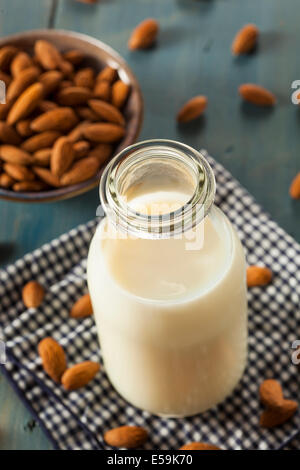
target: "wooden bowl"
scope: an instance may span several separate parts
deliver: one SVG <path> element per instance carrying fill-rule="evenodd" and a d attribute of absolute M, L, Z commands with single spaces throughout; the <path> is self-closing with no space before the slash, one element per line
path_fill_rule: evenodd
<path fill-rule="evenodd" d="M 114 152 L 114 155 L 135 142 L 141 129 L 143 118 L 143 100 L 139 84 L 136 78 L 127 64 L 120 55 L 109 46 L 102 42 L 94 38 L 87 35 L 65 30 L 50 30 L 42 29 L 23 32 L 0 39 L 0 47 L 9 44 L 18 46 L 22 49 L 32 53 L 35 41 L 39 39 L 45 39 L 55 44 L 58 49 L 63 52 L 72 49 L 77 49 L 82 51 L 86 57 L 83 63 L 87 66 L 93 66 L 96 70 L 100 70 L 107 65 L 117 69 L 119 74 L 120 78 L 131 86 L 131 91 L 128 99 L 123 111 L 126 119 L 126 135 L 119 143 Z M 98 185 L 103 168 L 103 166 L 94 177 L 80 183 L 60 188 L 55 188 L 38 192 L 15 192 L 8 189 L 0 188 L 0 198 L 13 201 L 32 202 L 41 202 L 52 201 L 70 198 L 76 196 L 89 190 Z"/>

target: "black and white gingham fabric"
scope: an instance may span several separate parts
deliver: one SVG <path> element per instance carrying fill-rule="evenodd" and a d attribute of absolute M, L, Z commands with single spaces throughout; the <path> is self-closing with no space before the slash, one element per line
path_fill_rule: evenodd
<path fill-rule="evenodd" d="M 96 221 L 82 225 L 21 259 L 0 272 L 0 315 L 1 335 L 7 346 L 7 362 L 3 367 L 6 374 L 56 446 L 62 449 L 106 449 L 102 437 L 104 430 L 125 424 L 141 425 L 148 429 L 150 437 L 145 449 L 177 449 L 188 441 L 207 441 L 227 449 L 272 449 L 281 447 L 295 435 L 300 427 L 299 416 L 279 428 L 268 430 L 261 429 L 258 425 L 261 408 L 258 398 L 258 386 L 263 379 L 271 377 L 278 378 L 282 383 L 286 397 L 298 399 L 299 391 L 297 367 L 291 363 L 292 342 L 300 337 L 299 287 L 300 273 L 300 246 L 288 235 L 260 208 L 252 197 L 223 167 L 211 158 L 207 157 L 215 172 L 217 183 L 216 203 L 227 215 L 237 229 L 246 251 L 248 264 L 268 265 L 274 273 L 273 283 L 263 288 L 252 288 L 249 292 L 249 357 L 245 374 L 232 395 L 221 405 L 201 415 L 184 419 L 163 419 L 138 410 L 124 401 L 110 385 L 103 368 L 89 385 L 83 389 L 69 393 L 53 383 L 43 371 L 37 352 L 37 343 L 46 336 L 52 336 L 64 347 L 70 365 L 86 360 L 102 361 L 93 318 L 79 319 L 69 319 L 70 306 L 86 291 L 86 260 L 89 244 L 96 226 Z M 39 309 L 25 309 L 21 299 L 21 287 L 31 279 L 36 279 L 47 288 L 47 296 Z M 299 444 L 294 440 L 294 447 Z"/>

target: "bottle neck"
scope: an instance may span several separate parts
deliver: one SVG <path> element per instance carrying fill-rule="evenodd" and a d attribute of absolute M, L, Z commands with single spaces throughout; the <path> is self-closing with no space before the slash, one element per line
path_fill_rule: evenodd
<path fill-rule="evenodd" d="M 100 184 L 100 198 L 102 206 L 107 216 L 117 229 L 138 237 L 154 239 L 161 238 L 169 238 L 192 229 L 207 215 L 213 203 L 215 194 L 215 180 L 211 167 L 201 154 L 185 144 L 167 140 L 149 140 L 130 146 L 118 154 L 107 166 L 103 173 Z M 183 205 L 175 210 L 168 211 L 161 213 L 137 211 L 130 203 L 132 194 L 140 194 L 147 191 L 153 192 L 178 190 L 182 190 L 187 197 Z"/>

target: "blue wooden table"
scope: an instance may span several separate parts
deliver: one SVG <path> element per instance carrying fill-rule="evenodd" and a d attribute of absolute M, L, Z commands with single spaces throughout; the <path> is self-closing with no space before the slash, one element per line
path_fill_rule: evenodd
<path fill-rule="evenodd" d="M 291 179 L 300 169 L 300 109 L 291 102 L 291 82 L 300 78 L 298 51 L 300 40 L 298 0 L 243 0 L 100 0 L 96 6 L 78 3 L 74 0 L 0 0 L 0 32 L 1 36 L 27 29 L 42 28 L 62 28 L 90 34 L 108 43 L 126 59 L 139 79 L 145 99 L 145 119 L 141 139 L 166 138 L 182 141 L 196 148 L 207 148 L 211 154 L 231 171 L 283 228 L 300 241 L 300 202 L 290 200 L 288 190 Z M 73 227 L 94 217 L 98 201 L 98 193 L 96 189 L 87 194 L 65 202 L 27 205 L 0 201 L 0 262 L 3 266 Z M 13 392 L 4 377 L 0 377 L 0 400 L 1 406 L 0 449 L 50 449 L 51 445 Z M 159 19 L 161 30 L 157 47 L 145 52 L 128 52 L 127 41 L 133 27 L 147 16 Z M 246 82 L 258 83 L 270 89 L 278 98 L 278 104 L 273 110 L 255 109 L 241 103 L 237 93 L 238 85 Z M 255 22 L 261 30 L 259 48 L 248 57 L 234 59 L 230 53 L 230 45 L 235 32 L 247 22 Z M 178 109 L 187 99 L 196 94 L 205 94 L 209 101 L 205 117 L 183 128 L 177 126 L 174 117 Z"/>

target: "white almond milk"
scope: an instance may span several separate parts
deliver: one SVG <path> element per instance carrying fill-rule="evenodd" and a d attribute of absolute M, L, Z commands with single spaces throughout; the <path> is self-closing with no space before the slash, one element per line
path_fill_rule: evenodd
<path fill-rule="evenodd" d="M 208 214 L 194 229 L 193 234 L 203 238 L 203 245 L 197 249 L 187 250 L 187 237 L 158 239 L 118 236 L 118 228 L 112 227 L 109 218 L 102 219 L 91 244 L 88 261 L 88 282 L 106 371 L 113 385 L 124 398 L 138 407 L 159 415 L 170 416 L 187 416 L 203 411 L 222 401 L 232 390 L 240 378 L 245 367 L 247 347 L 247 321 L 245 263 L 242 247 L 230 223 L 221 211 L 213 207 Z M 164 214 L 182 207 L 190 198 L 190 194 L 178 185 L 164 189 L 152 188 L 148 186 L 141 191 L 131 191 L 128 203 L 133 210 L 152 215 L 154 206 L 156 214 Z"/>

